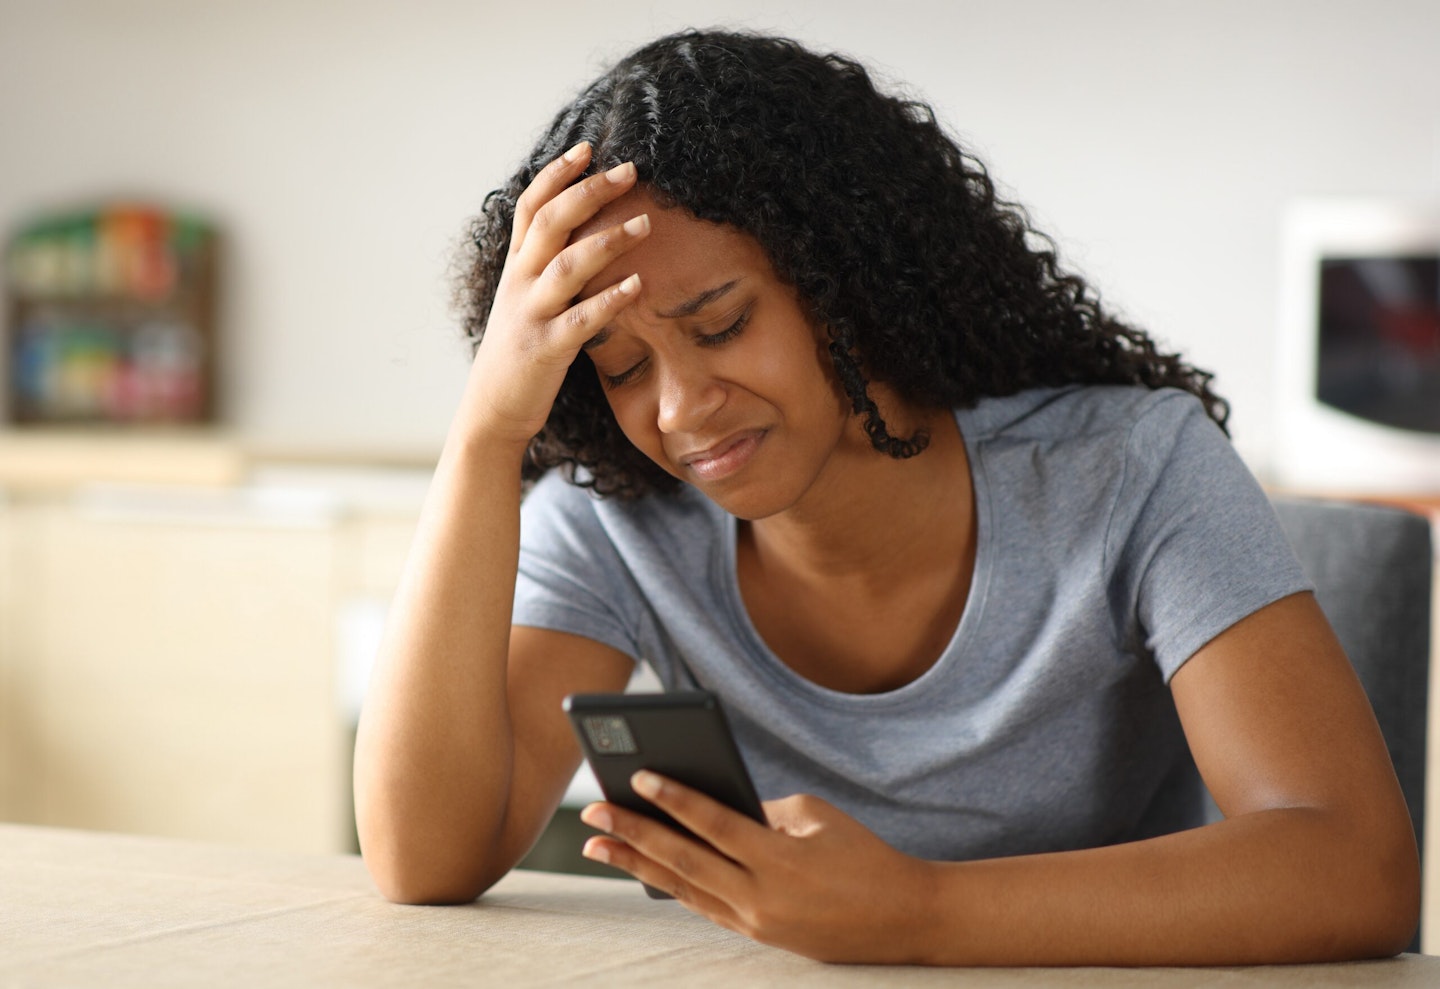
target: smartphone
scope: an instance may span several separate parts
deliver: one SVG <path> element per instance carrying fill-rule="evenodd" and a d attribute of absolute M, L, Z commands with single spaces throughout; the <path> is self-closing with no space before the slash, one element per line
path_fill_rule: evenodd
<path fill-rule="evenodd" d="M 762 824 L 767 821 L 743 759 L 735 743 L 718 697 L 707 690 L 651 694 L 578 694 L 567 696 L 563 704 L 585 757 L 608 802 L 651 817 L 693 838 L 692 832 L 631 790 L 630 777 L 639 769 L 649 769 L 702 792 Z M 667 894 L 646 885 L 646 890 L 653 898 L 669 898 Z"/>

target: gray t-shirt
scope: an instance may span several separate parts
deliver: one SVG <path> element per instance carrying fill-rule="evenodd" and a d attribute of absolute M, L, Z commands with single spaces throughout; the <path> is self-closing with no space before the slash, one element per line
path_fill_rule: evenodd
<path fill-rule="evenodd" d="M 932 669 L 893 692 L 857 696 L 823 688 L 795 674 L 766 647 L 745 612 L 735 575 L 736 520 L 694 490 L 632 502 L 598 499 L 551 473 L 523 504 L 521 552 L 513 621 L 587 636 L 649 664 L 667 690 L 705 688 L 720 694 L 762 800 L 804 791 L 829 799 L 900 850 L 931 859 L 956 860 L 1105 845 L 1200 823 L 1194 774 L 1167 682 L 1196 650 L 1233 623 L 1284 596 L 1309 587 L 1259 486 L 1195 398 L 1178 390 L 1080 386 L 1026 392 L 955 412 L 969 454 L 976 498 L 978 551 L 970 594 L 955 635 Z"/>

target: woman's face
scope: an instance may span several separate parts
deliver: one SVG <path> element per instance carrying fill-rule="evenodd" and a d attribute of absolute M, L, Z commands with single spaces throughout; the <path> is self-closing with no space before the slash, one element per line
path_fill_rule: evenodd
<path fill-rule="evenodd" d="M 642 186 L 608 207 L 575 237 L 648 212 L 652 223 L 651 235 L 584 286 L 585 298 L 637 272 L 642 280 L 638 298 L 586 347 L 619 424 L 630 441 L 664 470 L 695 487 L 736 516 L 755 520 L 784 511 L 803 501 L 834 463 L 837 450 L 870 445 L 852 417 L 828 356 L 824 331 L 809 324 L 792 289 L 778 279 L 758 242 L 732 228 L 699 220 L 682 210 L 661 208 Z"/>

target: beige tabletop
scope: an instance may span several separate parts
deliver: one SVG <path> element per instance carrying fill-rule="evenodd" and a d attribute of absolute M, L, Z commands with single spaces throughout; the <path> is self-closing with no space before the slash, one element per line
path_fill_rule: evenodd
<path fill-rule="evenodd" d="M 1440 957 L 1410 955 L 1385 961 L 1342 965 L 1219 969 L 1065 969 L 951 970 L 827 966 L 756 944 L 691 915 L 672 902 L 651 902 L 633 882 L 516 871 L 476 904 L 460 907 L 410 907 L 388 904 L 375 893 L 358 858 L 275 853 L 149 838 L 0 825 L 0 986 L 225 987 L 505 986 L 786 985 L 1108 986 L 1113 987 L 1371 986 L 1440 987 Z"/>

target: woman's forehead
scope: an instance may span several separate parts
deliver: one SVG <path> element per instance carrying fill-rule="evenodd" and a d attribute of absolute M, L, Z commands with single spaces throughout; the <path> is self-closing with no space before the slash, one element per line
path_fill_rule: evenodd
<path fill-rule="evenodd" d="M 572 234 L 571 243 L 644 213 L 651 219 L 651 232 L 643 241 L 608 265 L 585 285 L 580 295 L 585 298 L 635 272 L 642 277 L 642 293 L 653 304 L 667 306 L 727 280 L 757 275 L 773 276 L 773 271 L 763 250 L 754 238 L 728 225 L 702 220 L 680 207 L 663 207 L 647 189 L 637 188 L 607 206 Z"/>
<path fill-rule="evenodd" d="M 603 207 L 596 215 L 576 228 L 569 241 L 573 243 L 605 228 L 620 224 L 642 213 L 650 215 L 654 230 L 664 226 L 666 235 L 695 236 L 729 236 L 744 237 L 739 231 L 722 224 L 701 220 L 682 207 L 665 204 L 650 188 L 638 183 L 634 188 L 619 198 Z"/>

